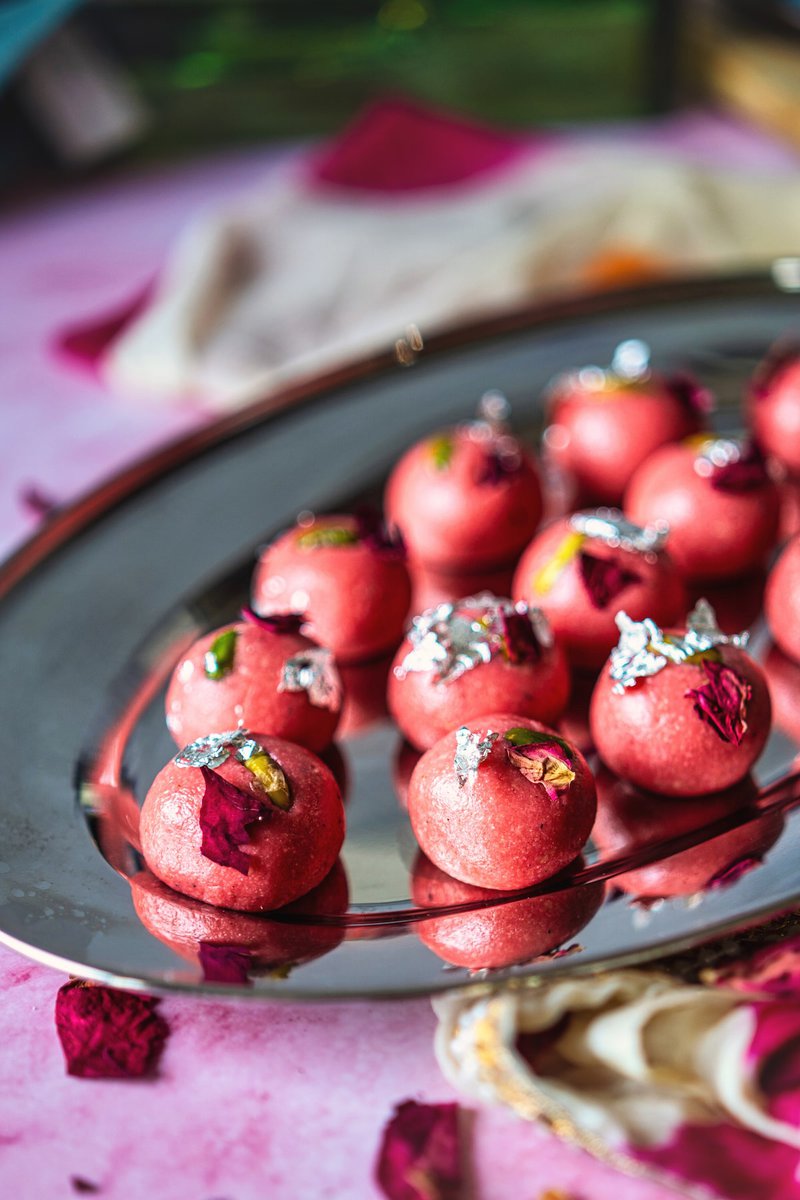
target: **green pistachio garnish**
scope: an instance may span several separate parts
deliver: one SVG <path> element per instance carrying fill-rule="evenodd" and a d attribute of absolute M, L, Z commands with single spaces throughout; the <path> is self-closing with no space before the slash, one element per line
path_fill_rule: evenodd
<path fill-rule="evenodd" d="M 284 811 L 290 810 L 293 803 L 287 779 L 283 770 L 277 762 L 263 749 L 259 750 L 243 761 L 244 765 L 254 776 L 264 789 L 272 803 L 278 808 Z"/>
<path fill-rule="evenodd" d="M 304 549 L 312 549 L 321 547 L 351 545 L 357 543 L 359 539 L 356 530 L 342 526 L 321 526 L 310 528 L 297 536 L 297 545 Z"/>
<path fill-rule="evenodd" d="M 453 456 L 455 447 L 454 440 L 449 435 L 443 434 L 432 439 L 429 443 L 429 447 L 434 467 L 438 470 L 442 470 L 446 469 L 450 466 Z"/>
<path fill-rule="evenodd" d="M 238 635 L 236 629 L 229 629 L 215 638 L 204 657 L 204 672 L 208 678 L 217 681 L 221 679 L 233 669 L 236 643 Z"/>

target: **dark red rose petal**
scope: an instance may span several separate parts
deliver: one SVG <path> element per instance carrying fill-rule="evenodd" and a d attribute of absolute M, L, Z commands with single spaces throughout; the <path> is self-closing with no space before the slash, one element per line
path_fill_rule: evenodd
<path fill-rule="evenodd" d="M 20 489 L 19 498 L 24 508 L 35 517 L 45 519 L 52 515 L 59 506 L 59 501 L 36 484 L 30 484 Z"/>
<path fill-rule="evenodd" d="M 206 785 L 199 820 L 202 835 L 201 852 L 203 856 L 221 865 L 230 867 L 246 875 L 249 869 L 250 859 L 239 847 L 249 843 L 249 826 L 267 815 L 269 805 L 250 792 L 237 788 L 208 767 L 200 767 Z"/>
<path fill-rule="evenodd" d="M 261 616 L 249 607 L 241 609 L 241 616 L 243 620 L 267 632 L 277 634 L 298 633 L 307 621 L 306 615 L 292 612 L 277 613 Z"/>
<path fill-rule="evenodd" d="M 516 443 L 512 438 L 502 438 L 492 442 L 486 449 L 482 465 L 476 476 L 476 483 L 480 486 L 496 486 L 517 474 L 522 466 L 522 456 Z"/>
<path fill-rule="evenodd" d="M 102 1190 L 99 1185 L 90 1180 L 80 1176 L 70 1176 L 70 1184 L 73 1191 L 79 1194 L 97 1194 Z"/>
<path fill-rule="evenodd" d="M 630 585 L 641 581 L 641 576 L 636 572 L 623 567 L 613 560 L 597 556 L 582 550 L 578 557 L 578 564 L 581 581 L 594 608 L 601 610 L 606 608 Z"/>
<path fill-rule="evenodd" d="M 428 1105 L 409 1100 L 399 1105 L 384 1130 L 375 1173 L 376 1180 L 387 1200 L 458 1200 L 462 1195 L 461 1155 L 459 1133 L 459 1106 L 454 1103 Z"/>
<path fill-rule="evenodd" d="M 687 372 L 676 372 L 666 377 L 666 383 L 669 390 L 684 406 L 690 414 L 699 417 L 704 417 L 713 411 L 715 406 L 713 395 L 710 390 L 701 385 L 695 377 Z"/>
<path fill-rule="evenodd" d="M 68 1074 L 84 1078 L 134 1078 L 153 1073 L 169 1032 L 168 1025 L 156 1010 L 159 1001 L 152 997 L 122 991 L 77 980 L 71 980 L 59 989 L 56 1000 L 55 1015 L 57 1032 L 65 1055 Z"/>
<path fill-rule="evenodd" d="M 380 513 L 370 506 L 359 507 L 355 514 L 357 533 L 359 542 L 379 553 L 401 556 L 405 556 L 406 551 L 404 542 L 400 531 L 394 527 L 389 528 Z"/>
<path fill-rule="evenodd" d="M 746 707 L 752 693 L 750 685 L 731 668 L 721 663 L 705 659 L 701 662 L 708 681 L 696 689 L 689 689 L 684 695 L 694 701 L 694 710 L 699 717 L 710 725 L 722 740 L 738 746 L 746 731 Z"/>
<path fill-rule="evenodd" d="M 759 448 L 751 442 L 737 461 L 715 467 L 710 476 L 710 484 L 715 490 L 730 493 L 741 493 L 761 487 L 769 480 L 765 460 Z"/>
<path fill-rule="evenodd" d="M 498 613 L 497 622 L 509 661 L 514 664 L 526 662 L 537 662 L 541 659 L 543 651 L 530 620 L 525 614 L 500 610 Z"/>
<path fill-rule="evenodd" d="M 251 962 L 250 952 L 235 946 L 217 945 L 205 942 L 199 942 L 199 959 L 203 974 L 204 981 L 212 983 L 223 983 L 235 985 L 246 985 L 250 984 L 249 973 Z"/>

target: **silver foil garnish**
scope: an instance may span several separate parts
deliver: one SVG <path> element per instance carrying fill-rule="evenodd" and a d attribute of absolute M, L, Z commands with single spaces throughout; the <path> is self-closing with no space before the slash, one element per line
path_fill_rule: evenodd
<path fill-rule="evenodd" d="M 670 529 L 663 521 L 655 525 L 642 527 L 628 520 L 619 509 L 611 508 L 599 508 L 594 510 L 578 511 L 571 516 L 569 523 L 572 530 L 594 540 L 599 540 L 610 547 L 649 553 L 660 550 L 667 538 Z"/>
<path fill-rule="evenodd" d="M 553 396 L 563 391 L 578 388 L 583 391 L 600 392 L 618 387 L 643 382 L 650 378 L 650 349 L 647 343 L 638 339 L 628 339 L 616 347 L 609 367 L 605 368 L 594 365 L 587 365 L 578 369 L 562 372 L 552 379 L 546 390 L 546 395 Z"/>
<path fill-rule="evenodd" d="M 728 437 L 707 440 L 703 442 L 700 446 L 693 465 L 696 473 L 706 478 L 712 475 L 717 469 L 731 465 L 740 461 L 747 448 L 746 439 L 738 437 Z"/>
<path fill-rule="evenodd" d="M 494 744 L 500 735 L 488 729 L 484 735 L 477 732 L 473 733 L 465 725 L 456 730 L 456 748 L 454 756 L 454 768 L 458 779 L 459 787 L 463 787 L 470 778 L 475 775 L 482 762 L 488 757 Z"/>
<path fill-rule="evenodd" d="M 552 632 L 545 616 L 539 609 L 529 607 L 523 602 L 515 603 L 486 592 L 454 603 L 443 603 L 414 617 L 407 635 L 411 647 L 400 664 L 395 667 L 395 675 L 401 679 L 411 672 L 436 672 L 442 682 L 450 682 L 483 663 L 489 663 L 495 654 L 502 653 L 504 646 L 502 615 L 526 616 L 531 624 L 533 635 L 543 648 L 549 648 L 553 642 Z"/>
<path fill-rule="evenodd" d="M 612 692 L 622 695 L 627 687 L 633 687 L 639 679 L 655 675 L 670 663 L 680 665 L 695 656 L 722 644 L 745 648 L 750 637 L 747 631 L 733 635 L 726 635 L 719 629 L 713 608 L 706 599 L 700 599 L 688 616 L 686 633 L 680 635 L 672 634 L 667 635 L 649 618 L 639 622 L 634 621 L 623 611 L 616 614 L 616 623 L 621 635 L 618 644 L 611 652 L 610 676 L 616 681 Z"/>
<path fill-rule="evenodd" d="M 484 393 L 479 403 L 478 410 L 478 420 L 484 422 L 494 431 L 499 432 L 505 432 L 511 413 L 511 406 L 507 398 L 501 391 L 491 390 Z"/>
<path fill-rule="evenodd" d="M 205 767 L 213 769 L 221 765 L 229 758 L 233 751 L 238 761 L 245 762 L 255 755 L 262 752 L 262 748 L 250 735 L 247 729 L 236 730 L 205 735 L 183 748 L 174 760 L 178 766 L 198 768 Z"/>
<path fill-rule="evenodd" d="M 288 659 L 284 664 L 278 688 L 279 692 L 298 692 L 305 691 L 311 704 L 317 707 L 337 711 L 341 705 L 342 687 L 340 678 L 330 651 L 323 648 L 312 648 Z"/>

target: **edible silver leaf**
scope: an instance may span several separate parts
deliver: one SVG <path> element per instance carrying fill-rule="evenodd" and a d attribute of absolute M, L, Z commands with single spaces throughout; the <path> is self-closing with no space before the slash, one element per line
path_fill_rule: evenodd
<path fill-rule="evenodd" d="M 174 758 L 177 766 L 198 768 L 205 767 L 213 769 L 219 766 L 227 760 L 232 750 L 237 749 L 246 743 L 249 735 L 247 730 L 236 730 L 206 735 L 189 744 Z"/>
<path fill-rule="evenodd" d="M 574 513 L 569 520 L 571 529 L 591 539 L 600 541 L 613 548 L 620 547 L 627 550 L 633 550 L 645 553 L 659 551 L 663 546 L 670 531 L 666 523 L 642 527 L 626 519 L 620 510 L 612 508 L 601 508 Z"/>
<path fill-rule="evenodd" d="M 480 765 L 488 756 L 499 735 L 488 729 L 483 737 L 480 733 L 470 731 L 465 725 L 456 730 L 456 748 L 454 756 L 454 767 L 460 787 L 464 786 L 469 779 L 476 773 Z"/>
<path fill-rule="evenodd" d="M 722 633 L 718 626 L 713 608 L 706 599 L 701 599 L 687 618 L 686 634 L 665 636 L 662 630 L 649 618 L 641 622 L 635 622 L 623 612 L 617 613 L 616 622 L 620 632 L 619 644 L 611 652 L 610 676 L 616 681 L 613 690 L 616 694 L 623 694 L 626 687 L 634 686 L 638 679 L 655 675 L 670 663 L 679 665 L 696 655 L 720 645 L 732 645 L 744 648 L 750 637 L 747 631 L 730 636 Z"/>
<path fill-rule="evenodd" d="M 290 658 L 284 664 L 278 688 L 278 692 L 306 692 L 312 705 L 334 711 L 340 707 L 342 691 L 340 678 L 330 651 L 323 648 L 313 648 Z"/>

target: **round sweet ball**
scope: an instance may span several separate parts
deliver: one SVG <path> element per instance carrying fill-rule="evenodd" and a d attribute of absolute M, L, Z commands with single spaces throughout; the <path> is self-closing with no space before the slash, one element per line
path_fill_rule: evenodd
<path fill-rule="evenodd" d="M 777 345 L 758 368 L 750 385 L 749 398 L 749 412 L 754 435 L 765 453 L 782 463 L 791 474 L 800 474 L 800 348 L 795 344 Z"/>
<path fill-rule="evenodd" d="M 770 572 L 767 582 L 764 599 L 766 618 L 774 640 L 784 653 L 800 663 L 800 535 L 796 535 L 786 546 Z"/>
<path fill-rule="evenodd" d="M 549 724 L 562 714 L 569 698 L 570 677 L 565 655 L 553 637 L 546 620 L 537 612 L 487 593 L 451 604 L 445 603 L 416 617 L 397 653 L 389 678 L 388 701 L 390 712 L 407 739 L 419 749 L 428 749 L 449 730 L 502 707 Z"/>
<path fill-rule="evenodd" d="M 199 964 L 206 983 L 245 984 L 253 977 L 268 974 L 284 975 L 291 968 L 324 955 L 340 944 L 344 936 L 344 926 L 314 923 L 313 917 L 341 915 L 347 911 L 349 894 L 347 877 L 341 862 L 337 861 L 321 883 L 305 896 L 284 908 L 283 914 L 296 913 L 310 919 L 298 922 L 270 920 L 261 915 L 248 915 L 214 907 L 176 893 L 146 870 L 131 878 L 132 897 L 137 915 L 147 930 L 185 960 Z"/>
<path fill-rule="evenodd" d="M 306 614 L 308 636 L 331 650 L 341 663 L 362 662 L 394 649 L 401 638 L 411 601 L 411 585 L 401 544 L 386 533 L 382 527 L 357 516 L 349 515 L 302 516 L 295 527 L 280 536 L 262 552 L 255 570 L 252 592 L 252 605 L 261 616 L 286 611 Z"/>
<path fill-rule="evenodd" d="M 503 566 L 513 562 L 538 525 L 542 514 L 542 494 L 536 462 L 502 423 L 481 420 L 428 437 L 408 450 L 393 469 L 387 485 L 385 501 L 388 518 L 402 533 L 412 561 L 434 569 L 461 570 Z"/>
<path fill-rule="evenodd" d="M 320 752 L 332 742 L 342 707 L 342 686 L 330 650 L 322 649 L 299 632 L 302 619 L 290 613 L 262 619 L 246 610 L 245 620 L 215 630 L 197 640 L 184 655 L 173 672 L 166 695 L 166 723 L 179 748 L 213 730 L 235 729 L 239 726 L 257 729 Z"/>
<path fill-rule="evenodd" d="M 334 866 L 343 842 L 345 822 L 340 792 L 329 768 L 307 749 L 278 738 L 241 731 L 235 734 L 212 735 L 187 747 L 161 770 L 148 792 L 141 812 L 140 829 L 142 852 L 151 873 L 178 892 L 213 905 L 244 911 L 269 911 L 288 904 L 317 886 Z"/>
<path fill-rule="evenodd" d="M 515 714 L 495 713 L 469 722 L 441 739 L 422 756 L 411 777 L 408 794 L 408 809 L 413 831 L 423 852 L 437 867 L 462 882 L 485 888 L 510 890 L 528 887 L 559 872 L 578 856 L 590 834 L 596 808 L 593 776 L 579 751 L 541 724 Z"/>
<path fill-rule="evenodd" d="M 474 970 L 503 968 L 524 963 L 553 952 L 578 933 L 593 917 L 602 903 L 605 890 L 603 883 L 566 888 L 550 895 L 514 901 L 507 900 L 509 894 L 472 886 L 453 879 L 420 854 L 414 865 L 412 880 L 412 897 L 417 907 L 435 909 L 453 905 L 481 904 L 488 900 L 499 901 L 494 905 L 444 916 L 432 915 L 414 925 L 421 942 L 449 964 Z"/>
<path fill-rule="evenodd" d="M 685 578 L 716 580 L 734 578 L 761 567 L 769 555 L 777 538 L 781 499 L 775 482 L 769 477 L 763 457 L 751 442 L 737 438 L 702 439 L 658 449 L 635 473 L 626 492 L 624 504 L 625 515 L 641 525 L 663 520 L 669 527 L 669 550 L 680 572 Z"/>
<path fill-rule="evenodd" d="M 641 463 L 660 446 L 679 440 L 697 431 L 711 406 L 711 396 L 687 375 L 664 376 L 650 369 L 648 346 L 636 339 L 618 345 L 609 369 L 590 366 L 560 374 L 550 385 L 546 394 L 548 422 L 543 441 L 548 458 L 572 479 L 580 503 L 619 505 L 631 476 Z"/>
<path fill-rule="evenodd" d="M 667 796 L 699 796 L 727 789 L 746 777 L 763 749 L 770 731 L 771 704 L 764 672 L 742 648 L 740 637 L 729 638 L 713 628 L 713 616 L 699 606 L 690 616 L 687 631 L 663 633 L 652 621 L 634 622 L 620 613 L 621 640 L 598 678 L 591 700 L 590 725 L 594 745 L 603 762 L 616 774 L 644 789 Z"/>
<path fill-rule="evenodd" d="M 665 803 L 663 797 L 645 791 L 601 768 L 597 774 L 598 812 L 592 836 L 605 861 L 640 851 L 649 862 L 612 878 L 613 885 L 630 895 L 649 899 L 692 895 L 708 889 L 730 884 L 759 865 L 764 855 L 777 840 L 783 828 L 782 816 L 773 813 L 752 821 L 743 812 L 741 821 L 725 832 L 712 837 L 705 835 L 706 827 L 755 805 L 759 791 L 749 776 L 730 789 L 702 797 L 687 797 Z M 677 854 L 652 856 L 653 847 L 674 837 L 696 834 L 696 842 Z"/>
<path fill-rule="evenodd" d="M 675 624 L 685 611 L 685 586 L 665 546 L 668 537 L 664 526 L 640 527 L 625 519 L 618 509 L 585 510 L 557 520 L 535 536 L 519 562 L 512 588 L 513 599 L 538 607 L 546 615 L 557 641 L 563 645 L 571 662 L 577 667 L 599 668 L 617 641 L 616 613 L 621 607 L 637 620 L 649 615 L 662 624 Z"/>

